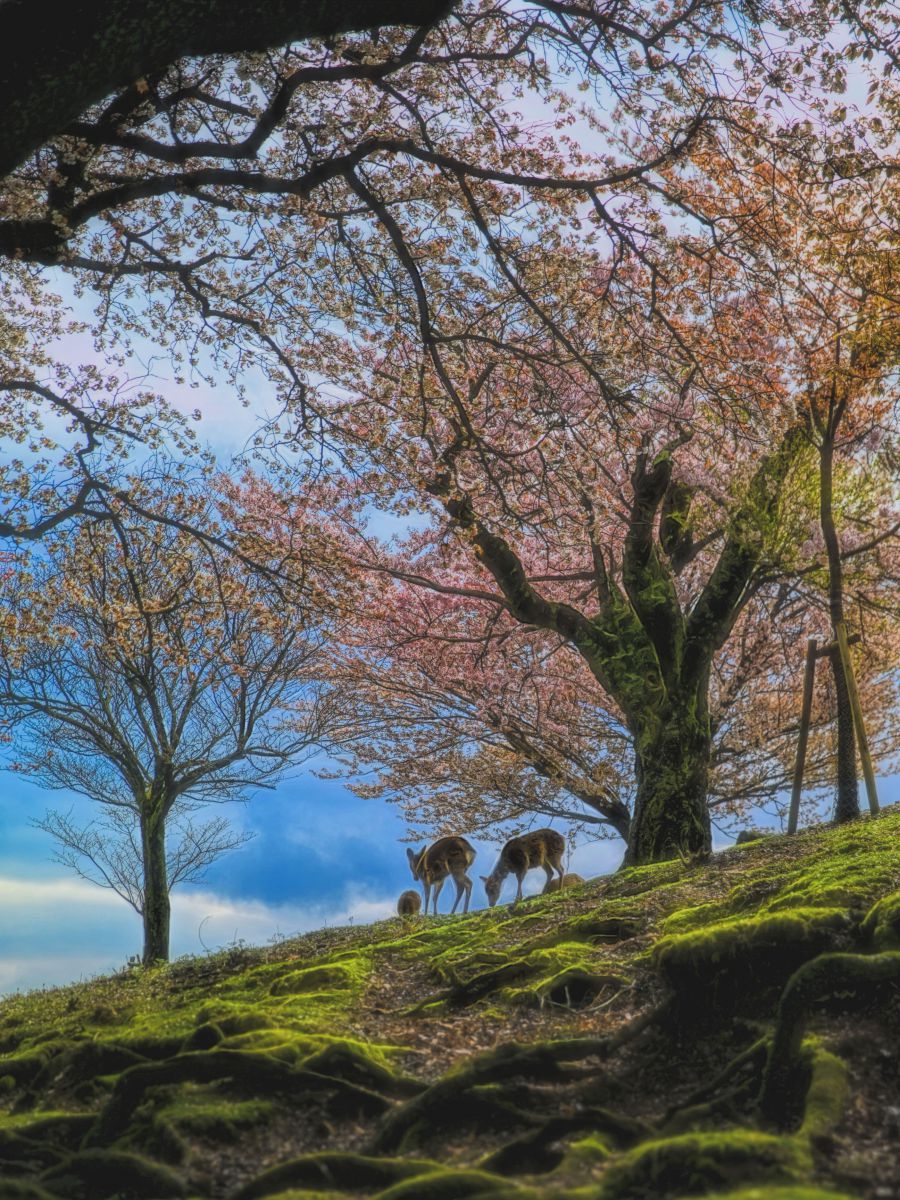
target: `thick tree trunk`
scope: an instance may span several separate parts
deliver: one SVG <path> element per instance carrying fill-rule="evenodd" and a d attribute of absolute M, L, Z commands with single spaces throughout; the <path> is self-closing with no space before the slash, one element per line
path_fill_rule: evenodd
<path fill-rule="evenodd" d="M 830 655 L 835 684 L 837 733 L 837 786 L 834 811 L 834 821 L 841 823 L 856 819 L 860 814 L 856 760 L 856 748 L 851 703 L 843 664 L 838 652 Z M 839 540 L 833 512 L 833 478 L 834 432 L 830 424 L 820 447 L 820 522 L 827 553 L 829 572 L 829 612 L 832 625 L 832 637 L 836 636 L 837 623 L 844 619 L 843 598 L 843 574 Z"/>
<path fill-rule="evenodd" d="M 157 0 L 152 4 L 131 0 L 95 0 L 55 6 L 23 0 L 5 0 L 0 7 L 0 33 L 4 45 L 13 48 L 0 70 L 0 174 L 5 175 L 47 140 L 59 134 L 91 104 L 182 57 L 267 49 L 297 40 L 386 25 L 425 25 L 441 17 L 450 7 L 448 0 L 353 0 L 328 4 L 313 0 L 264 0 L 250 7 L 231 0 Z"/>
<path fill-rule="evenodd" d="M 698 714 L 695 706 L 686 701 L 684 706 L 673 708 L 648 732 L 637 738 L 636 765 L 637 790 L 625 865 L 631 866 L 657 862 L 689 854 L 707 853 L 712 848 L 707 793 L 711 754 L 711 734 L 705 712 Z"/>
<path fill-rule="evenodd" d="M 143 961 L 145 965 L 169 960 L 170 917 L 170 904 L 166 862 L 165 835 L 165 817 L 162 805 L 156 805 L 142 814 L 141 823 L 144 881 L 144 904 L 142 913 L 144 933 Z"/>

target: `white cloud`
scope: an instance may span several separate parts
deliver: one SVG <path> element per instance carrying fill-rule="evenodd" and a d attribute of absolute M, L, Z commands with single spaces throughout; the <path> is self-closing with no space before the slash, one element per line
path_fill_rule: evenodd
<path fill-rule="evenodd" d="M 113 893 L 80 880 L 47 878 L 41 881 L 0 875 L 0 993 L 59 985 L 118 969 L 141 948 L 141 931 L 139 917 Z M 286 936 L 330 925 L 363 924 L 392 915 L 396 900 L 349 889 L 339 902 L 328 904 L 267 905 L 263 902 L 237 899 L 209 891 L 174 891 L 172 899 L 172 956 L 204 953 L 204 947 L 214 950 L 240 940 L 252 945 L 265 944 L 276 936 Z"/>
<path fill-rule="evenodd" d="M 288 936 L 330 925 L 363 924 L 386 918 L 394 913 L 396 900 L 392 897 L 379 897 L 348 890 L 339 902 L 326 904 L 294 904 L 272 905 L 257 901 L 234 899 L 210 892 L 186 891 L 173 893 L 173 954 L 202 952 L 204 946 L 215 949 L 239 940 L 252 944 L 266 943 L 274 936 Z"/>

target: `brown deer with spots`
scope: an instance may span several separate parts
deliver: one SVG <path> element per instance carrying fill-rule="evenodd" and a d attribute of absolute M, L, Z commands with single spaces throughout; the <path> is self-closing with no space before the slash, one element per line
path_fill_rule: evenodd
<path fill-rule="evenodd" d="M 433 887 L 433 913 L 437 915 L 437 901 L 447 876 L 453 877 L 458 892 L 450 913 L 455 913 L 461 897 L 465 893 L 463 913 L 467 913 L 473 884 L 466 872 L 476 857 L 476 851 L 464 837 L 455 836 L 441 838 L 429 847 L 424 847 L 420 850 L 407 849 L 407 854 L 414 879 L 422 883 L 425 900 L 425 914 L 428 914 L 429 896 Z"/>
<path fill-rule="evenodd" d="M 526 873 L 533 868 L 542 867 L 546 873 L 548 886 L 555 872 L 561 880 L 564 875 L 562 860 L 565 849 L 565 839 L 553 829 L 541 829 L 511 839 L 504 845 L 497 863 L 490 875 L 482 877 L 490 907 L 494 907 L 498 900 L 503 882 L 509 874 L 514 874 L 518 884 L 517 892 L 513 905 L 514 909 L 522 898 L 522 882 Z"/>

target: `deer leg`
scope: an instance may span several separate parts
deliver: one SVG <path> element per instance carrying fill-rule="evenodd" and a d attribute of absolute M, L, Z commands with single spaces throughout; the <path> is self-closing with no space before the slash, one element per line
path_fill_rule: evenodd
<path fill-rule="evenodd" d="M 522 887 L 524 876 L 524 872 L 516 874 L 517 882 L 517 892 L 512 907 L 514 911 L 522 898 Z"/>
<path fill-rule="evenodd" d="M 433 914 L 437 916 L 437 911 L 438 899 L 444 883 L 444 877 L 434 884 L 433 901 Z"/>
<path fill-rule="evenodd" d="M 451 915 L 455 913 L 464 890 L 464 885 L 460 877 L 454 874 L 454 881 L 456 888 L 456 896 L 451 911 Z"/>
<path fill-rule="evenodd" d="M 547 888 L 553 877 L 554 869 L 550 864 L 545 862 L 543 865 L 546 875 L 546 881 L 544 891 L 546 892 Z"/>
<path fill-rule="evenodd" d="M 427 917 L 428 912 L 430 895 L 430 884 L 423 881 L 424 901 L 424 913 Z"/>
<path fill-rule="evenodd" d="M 467 876 L 463 875 L 463 881 L 466 892 L 463 912 L 467 913 L 469 909 L 469 904 L 473 885 L 471 879 Z"/>

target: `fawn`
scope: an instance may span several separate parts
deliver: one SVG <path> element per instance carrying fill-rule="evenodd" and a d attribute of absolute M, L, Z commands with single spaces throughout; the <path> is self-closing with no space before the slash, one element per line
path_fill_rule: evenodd
<path fill-rule="evenodd" d="M 421 898 L 417 892 L 413 890 L 406 890 L 400 895 L 397 906 L 397 912 L 400 917 L 405 919 L 414 917 L 418 914 L 421 908 Z"/>
<path fill-rule="evenodd" d="M 551 894 L 584 883 L 583 877 L 575 873 L 567 873 L 560 878 L 549 878 L 542 891 L 542 895 Z"/>
<path fill-rule="evenodd" d="M 427 916 L 430 892 L 433 887 L 433 911 L 436 916 L 438 898 L 446 877 L 452 876 L 456 885 L 457 895 L 450 913 L 455 913 L 461 896 L 465 890 L 464 913 L 468 912 L 469 902 L 473 885 L 466 872 L 476 856 L 476 851 L 464 837 L 454 836 L 441 838 L 429 847 L 414 851 L 407 847 L 407 854 L 414 879 L 422 882 L 425 899 L 425 912 Z"/>
<path fill-rule="evenodd" d="M 503 881 L 511 873 L 516 876 L 518 887 L 513 909 L 522 898 L 522 882 L 527 871 L 540 866 L 546 871 L 548 888 L 555 869 L 560 879 L 564 876 L 562 860 L 565 849 L 565 839 L 557 832 L 551 829 L 541 829 L 512 839 L 504 845 L 497 863 L 489 876 L 482 876 L 490 907 L 494 907 L 499 897 Z"/>

